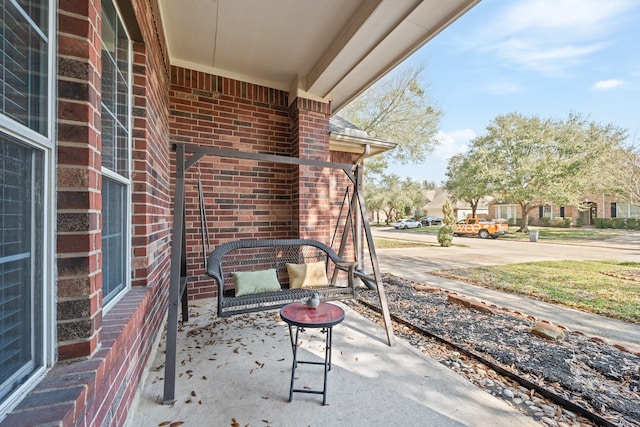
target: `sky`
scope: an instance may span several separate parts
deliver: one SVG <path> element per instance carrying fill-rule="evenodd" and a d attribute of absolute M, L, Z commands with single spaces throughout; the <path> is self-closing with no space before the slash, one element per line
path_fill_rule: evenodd
<path fill-rule="evenodd" d="M 496 116 L 514 112 L 543 118 L 564 119 L 571 113 L 577 113 L 602 124 L 613 124 L 627 130 L 630 140 L 640 141 L 640 0 L 483 0 L 405 61 L 425 65 L 420 81 L 432 99 L 444 111 L 437 137 L 438 145 L 422 164 L 390 165 L 389 172 L 421 182 L 427 180 L 442 183 L 446 178 L 447 160 L 454 154 L 465 152 L 471 139 L 485 133 L 486 128 Z"/>

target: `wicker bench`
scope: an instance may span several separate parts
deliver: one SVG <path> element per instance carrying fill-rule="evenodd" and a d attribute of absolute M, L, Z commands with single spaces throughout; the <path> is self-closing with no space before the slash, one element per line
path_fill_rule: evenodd
<path fill-rule="evenodd" d="M 354 278 L 355 263 L 341 259 L 329 246 L 315 240 L 299 239 L 279 239 L 277 240 L 237 240 L 220 245 L 208 256 L 207 274 L 217 282 L 218 290 L 218 317 L 278 308 L 292 302 L 300 301 L 315 292 L 319 293 L 321 300 L 337 300 L 355 297 Z M 247 295 L 236 296 L 233 274 L 239 272 L 249 272 L 274 268 L 282 290 L 271 292 L 264 292 Z M 286 264 L 305 264 L 324 260 L 329 285 L 291 289 Z"/>

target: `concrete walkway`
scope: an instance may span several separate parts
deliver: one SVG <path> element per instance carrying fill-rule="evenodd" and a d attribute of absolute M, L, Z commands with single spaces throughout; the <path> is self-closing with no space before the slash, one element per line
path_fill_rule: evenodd
<path fill-rule="evenodd" d="M 561 244 L 540 242 L 536 243 L 499 240 L 484 240 L 476 238 L 455 238 L 455 243 L 465 246 L 421 248 L 383 249 L 377 251 L 381 271 L 405 278 L 469 296 L 488 303 L 518 311 L 527 315 L 531 315 L 588 335 L 602 338 L 611 344 L 618 344 L 635 353 L 640 353 L 640 325 L 620 321 L 516 295 L 459 282 L 429 274 L 432 270 L 442 269 L 461 268 L 545 260 L 611 260 L 640 262 L 640 235 L 635 233 L 618 242 L 591 242 L 587 244 Z M 390 238 L 406 238 L 436 244 L 436 237 L 432 235 L 407 233 L 400 233 L 389 230 L 374 229 L 374 235 Z"/>
<path fill-rule="evenodd" d="M 294 394 L 293 401 L 288 403 L 288 396 L 292 357 L 288 328 L 275 312 L 270 312 L 215 319 L 215 302 L 198 301 L 190 311 L 191 321 L 180 328 L 178 335 L 178 377 L 176 383 L 176 402 L 172 405 L 162 405 L 164 351 L 164 339 L 160 344 L 132 408 L 126 425 L 130 427 L 157 426 L 182 421 L 185 426 L 317 426 L 321 427 L 342 426 L 358 427 L 393 426 L 485 426 L 489 427 L 534 426 L 540 425 L 499 399 L 475 386 L 454 372 L 416 350 L 400 338 L 392 348 L 387 345 L 384 330 L 345 306 L 346 320 L 333 328 L 333 365 L 328 377 L 327 406 L 322 405 L 322 396 L 310 394 Z M 324 335 L 315 329 L 308 329 L 301 337 L 300 359 L 321 361 L 324 354 Z M 298 365 L 296 387 L 322 388 L 322 368 L 314 365 Z"/>

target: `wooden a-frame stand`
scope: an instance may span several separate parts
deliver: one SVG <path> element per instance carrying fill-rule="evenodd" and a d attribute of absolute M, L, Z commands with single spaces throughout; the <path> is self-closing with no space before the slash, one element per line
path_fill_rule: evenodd
<path fill-rule="evenodd" d="M 347 243 L 348 231 L 355 223 L 354 230 L 364 230 L 371 260 L 373 278 L 358 270 L 356 276 L 375 284 L 378 294 L 385 327 L 388 345 L 392 345 L 394 341 L 393 329 L 371 232 L 367 218 L 362 188 L 362 166 L 297 158 L 280 155 L 249 153 L 232 150 L 186 144 L 175 144 L 176 157 L 175 196 L 169 293 L 163 405 L 175 402 L 175 390 L 178 317 L 178 305 L 182 305 L 182 321 L 188 321 L 188 306 L 186 260 L 185 205 L 185 172 L 205 156 L 215 156 L 226 158 L 246 159 L 278 163 L 330 168 L 343 170 L 355 187 L 350 202 L 350 214 L 347 218 L 338 253 L 343 256 Z M 359 267 L 362 265 L 362 249 L 360 245 L 361 239 L 354 235 L 354 248 Z"/>

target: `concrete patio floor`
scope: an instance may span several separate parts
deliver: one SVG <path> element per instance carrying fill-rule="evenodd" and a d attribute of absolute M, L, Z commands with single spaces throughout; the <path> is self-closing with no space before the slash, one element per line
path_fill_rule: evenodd
<path fill-rule="evenodd" d="M 292 354 L 287 325 L 280 319 L 277 311 L 243 315 L 220 319 L 215 318 L 215 300 L 191 302 L 190 321 L 182 326 L 178 334 L 176 401 L 174 405 L 162 405 L 165 338 L 160 339 L 157 352 L 152 358 L 127 421 L 128 426 L 156 426 L 183 421 L 185 426 L 459 426 L 535 426 L 539 424 L 499 399 L 480 389 L 400 339 L 391 347 L 387 346 L 383 329 L 344 305 L 347 318 L 333 329 L 333 363 L 328 379 L 327 406 L 322 406 L 322 395 L 294 394 L 292 403 L 288 401 Z M 299 359 L 321 361 L 324 356 L 324 336 L 318 329 L 308 329 L 301 337 Z M 296 387 L 322 388 L 322 366 L 300 365 L 296 371 Z"/>

